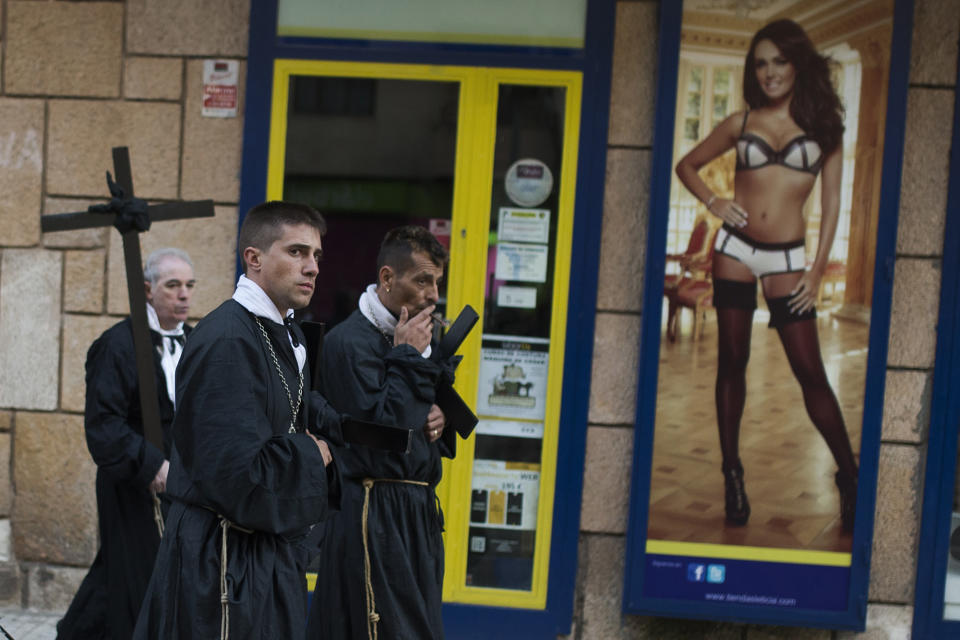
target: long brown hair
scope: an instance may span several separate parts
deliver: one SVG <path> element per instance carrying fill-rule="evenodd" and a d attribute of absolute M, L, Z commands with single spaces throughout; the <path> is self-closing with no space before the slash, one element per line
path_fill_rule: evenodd
<path fill-rule="evenodd" d="M 841 143 L 844 130 L 843 119 L 844 109 L 830 79 L 830 59 L 819 54 L 803 29 L 794 20 L 782 19 L 767 24 L 753 36 L 744 66 L 743 89 L 745 102 L 752 108 L 767 106 L 769 101 L 758 81 L 755 69 L 755 48 L 761 40 L 770 40 L 796 69 L 795 82 L 790 107 L 791 117 L 802 130 L 820 145 L 824 155 L 829 154 Z"/>

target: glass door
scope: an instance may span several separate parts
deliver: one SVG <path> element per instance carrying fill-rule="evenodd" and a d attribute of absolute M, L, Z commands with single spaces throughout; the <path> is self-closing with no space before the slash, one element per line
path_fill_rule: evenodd
<path fill-rule="evenodd" d="M 482 271 L 483 324 L 476 369 L 475 410 L 481 419 L 475 433 L 471 461 L 458 460 L 450 491 L 452 529 L 463 548 L 450 553 L 448 593 L 452 600 L 511 606 L 542 607 L 545 602 L 559 413 L 572 206 L 572 176 L 576 176 L 575 141 L 578 124 L 578 87 L 517 74 L 501 74 L 491 79 L 495 110 L 492 155 L 486 187 L 490 202 L 483 218 L 487 241 L 486 252 L 477 262 Z"/>
<path fill-rule="evenodd" d="M 362 290 L 376 279 L 374 267 L 380 240 L 387 229 L 406 223 L 426 226 L 449 248 L 451 257 L 441 302 L 449 318 L 469 303 L 482 317 L 463 347 L 456 388 L 481 419 L 472 437 L 458 443 L 457 459 L 444 462 L 444 480 L 438 490 L 446 517 L 445 601 L 541 609 L 546 601 L 560 409 L 579 125 L 581 75 L 577 72 L 280 60 L 275 65 L 267 196 L 311 203 L 328 218 L 321 283 L 305 317 L 333 326 L 353 311 Z"/>
<path fill-rule="evenodd" d="M 285 125 L 281 198 L 307 203 L 322 211 L 329 225 L 324 248 L 322 282 L 302 318 L 323 322 L 330 328 L 346 318 L 356 307 L 362 291 L 376 280 L 375 267 L 379 243 L 387 230 L 403 224 L 427 226 L 449 250 L 453 204 L 460 83 L 455 80 L 429 80 L 341 75 L 318 75 L 302 71 L 288 75 Z M 441 290 L 441 313 L 445 302 L 445 280 Z M 328 69 L 333 73 L 349 73 L 345 70 Z"/>

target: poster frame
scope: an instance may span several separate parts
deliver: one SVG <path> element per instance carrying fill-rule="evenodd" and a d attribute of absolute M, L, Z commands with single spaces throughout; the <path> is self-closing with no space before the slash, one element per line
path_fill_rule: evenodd
<path fill-rule="evenodd" d="M 857 630 L 865 629 L 879 449 L 890 319 L 902 163 L 913 14 L 913 0 L 895 0 L 894 9 L 874 275 L 861 440 L 859 484 L 846 610 L 802 609 L 727 602 L 700 602 L 688 599 L 647 597 L 643 593 L 645 570 L 648 515 L 661 336 L 661 322 L 670 186 L 674 163 L 673 144 L 683 2 L 660 4 L 659 56 L 643 306 L 640 341 L 633 463 L 631 473 L 631 495 L 627 529 L 625 574 L 622 606 L 625 613 L 683 618 Z"/>

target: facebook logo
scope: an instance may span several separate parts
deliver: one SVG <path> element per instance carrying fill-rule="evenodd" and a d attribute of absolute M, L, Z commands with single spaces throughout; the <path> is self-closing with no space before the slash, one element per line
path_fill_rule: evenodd
<path fill-rule="evenodd" d="M 702 564 L 690 563 L 692 564 L 688 564 L 687 575 L 688 581 L 695 582 L 703 582 L 706 574 L 706 567 Z"/>
<path fill-rule="evenodd" d="M 725 565 L 710 564 L 707 568 L 706 582 L 719 584 L 725 582 Z"/>

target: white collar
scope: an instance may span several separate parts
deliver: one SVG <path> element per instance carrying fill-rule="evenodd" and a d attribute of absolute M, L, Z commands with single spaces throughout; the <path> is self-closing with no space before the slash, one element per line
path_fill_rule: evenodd
<path fill-rule="evenodd" d="M 370 284 L 361 296 L 359 302 L 359 309 L 362 315 L 378 329 L 383 334 L 390 337 L 391 343 L 398 320 L 383 304 L 376 291 L 376 284 Z M 429 343 L 421 355 L 425 358 L 430 358 L 432 349 Z"/>
<path fill-rule="evenodd" d="M 176 407 L 175 388 L 175 370 L 183 351 L 183 346 L 172 338 L 184 335 L 183 322 L 178 323 L 174 330 L 161 329 L 155 308 L 148 301 L 146 305 L 148 324 L 149 328 L 163 336 L 162 345 L 158 345 L 161 361 L 161 368 L 164 374 L 164 380 L 168 395 L 172 405 Z"/>
<path fill-rule="evenodd" d="M 292 318 L 294 314 L 293 309 L 287 309 L 285 314 L 281 315 L 279 310 L 266 293 L 258 284 L 245 276 L 241 275 L 232 299 L 256 316 L 265 318 L 277 324 L 284 324 L 284 317 Z M 302 371 L 306 360 L 306 348 L 302 343 L 294 345 L 292 331 L 287 327 L 287 333 L 288 339 L 297 361 L 298 370 Z"/>
<path fill-rule="evenodd" d="M 288 309 L 282 314 L 266 293 L 257 283 L 241 274 L 232 298 L 242 306 L 253 314 L 270 320 L 278 324 L 284 324 L 284 317 L 290 317 L 294 315 L 293 309 Z"/>
<path fill-rule="evenodd" d="M 370 284 L 360 298 L 359 303 L 359 309 L 366 319 L 376 326 L 380 330 L 389 336 L 393 335 L 398 321 L 388 309 L 383 304 L 376 292 L 376 284 Z"/>
<path fill-rule="evenodd" d="M 156 310 L 151 303 L 147 302 L 146 306 L 148 325 L 150 329 L 164 336 L 178 336 L 183 335 L 183 322 L 179 322 L 174 329 L 166 330 L 161 328 Z"/>

